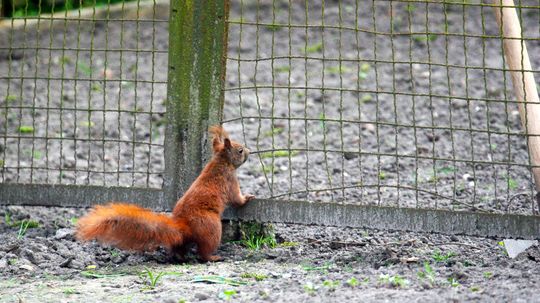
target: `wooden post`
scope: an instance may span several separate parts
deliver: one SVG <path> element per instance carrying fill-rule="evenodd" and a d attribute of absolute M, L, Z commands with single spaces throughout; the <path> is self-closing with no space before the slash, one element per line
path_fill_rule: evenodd
<path fill-rule="evenodd" d="M 539 201 L 540 183 L 540 160 L 540 102 L 530 61 L 525 42 L 522 38 L 520 24 L 513 0 L 495 0 L 495 11 L 496 19 L 500 29 L 503 42 L 504 53 L 508 67 L 511 71 L 511 77 L 516 97 L 519 102 L 518 107 L 522 123 L 528 142 L 530 162 L 533 166 L 532 170 L 537 192 L 537 201 Z"/>
<path fill-rule="evenodd" d="M 208 127 L 221 121 L 223 109 L 223 91 L 225 75 L 225 59 L 227 48 L 227 22 L 229 7 L 229 0 L 180 0 L 170 2 L 168 82 L 167 93 L 167 124 L 165 138 L 165 171 L 163 188 L 165 192 L 165 200 L 172 206 L 197 177 L 206 161 L 212 155 L 207 141 Z"/>

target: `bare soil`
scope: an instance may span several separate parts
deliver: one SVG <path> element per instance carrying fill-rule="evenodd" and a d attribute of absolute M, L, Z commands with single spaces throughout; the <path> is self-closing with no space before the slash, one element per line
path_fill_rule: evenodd
<path fill-rule="evenodd" d="M 194 256 L 186 263 L 173 263 L 165 252 L 140 254 L 123 252 L 93 243 L 81 244 L 74 239 L 71 219 L 80 216 L 85 210 L 73 209 L 11 206 L 0 208 L 0 215 L 9 214 L 12 222 L 30 218 L 39 222 L 39 227 L 30 229 L 21 237 L 17 238 L 19 228 L 0 224 L 0 272 L 4 278 L 0 281 L 0 302 L 183 302 L 219 302 L 229 297 L 232 302 L 342 302 L 348 300 L 368 302 L 391 302 L 402 301 L 441 302 L 472 301 L 539 302 L 540 280 L 540 246 L 533 246 L 513 260 L 509 258 L 496 239 L 414 233 L 279 224 L 274 226 L 275 237 L 278 243 L 276 247 L 251 251 L 236 241 L 223 243 L 218 252 L 225 260 L 217 263 L 199 263 Z M 155 276 L 164 273 L 153 288 L 149 286 L 147 269 Z M 218 283 L 195 282 L 203 277 L 218 279 Z"/>

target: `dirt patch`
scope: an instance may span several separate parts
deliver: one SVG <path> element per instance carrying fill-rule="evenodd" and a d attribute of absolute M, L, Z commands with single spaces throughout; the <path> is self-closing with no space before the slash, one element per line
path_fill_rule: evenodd
<path fill-rule="evenodd" d="M 534 245 L 515 259 L 508 258 L 498 239 L 489 239 L 459 236 L 291 225 L 274 225 L 277 247 L 250 250 L 236 242 L 223 243 L 218 252 L 224 258 L 224 262 L 201 264 L 193 258 L 186 263 L 174 264 L 164 252 L 141 254 L 127 253 L 92 243 L 82 244 L 74 240 L 71 218 L 81 215 L 83 210 L 33 207 L 1 207 L 0 215 L 10 217 L 12 222 L 30 218 L 40 223 L 37 228 L 28 229 L 24 236 L 18 238 L 19 227 L 0 224 L 0 271 L 4 279 L 0 282 L 1 302 L 51 302 L 59 301 L 112 302 L 219 302 L 228 298 L 236 302 L 322 302 L 361 299 L 366 302 L 409 300 L 434 301 L 514 301 L 539 302 L 537 294 L 540 289 L 540 248 Z M 152 289 L 148 271 L 154 278 L 163 272 Z"/>

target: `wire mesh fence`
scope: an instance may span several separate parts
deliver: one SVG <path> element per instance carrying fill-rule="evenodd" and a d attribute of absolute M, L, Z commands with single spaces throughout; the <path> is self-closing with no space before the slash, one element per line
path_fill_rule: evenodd
<path fill-rule="evenodd" d="M 233 136 L 245 142 L 256 154 L 238 171 L 243 190 L 262 198 L 386 206 L 533 214 L 538 214 L 528 142 L 522 124 L 501 37 L 491 2 L 471 1 L 339 1 L 230 0 L 223 123 Z M 0 184 L 60 184 L 162 188 L 167 175 L 165 134 L 169 37 L 169 2 L 143 0 L 83 8 L 53 14 L 29 16 L 30 4 L 2 18 L 0 29 Z M 522 24 L 522 42 L 528 46 L 534 76 L 539 77 L 540 55 L 540 6 L 538 1 L 518 1 L 515 6 Z"/>
<path fill-rule="evenodd" d="M 254 178 L 256 182 L 247 182 L 250 191 L 264 197 L 401 207 L 411 207 L 530 214 L 538 213 L 527 145 L 503 52 L 503 44 L 491 2 L 464 1 L 258 1 L 232 1 L 229 23 L 229 46 L 225 114 L 226 126 L 243 133 L 246 142 L 254 142 L 259 158 L 251 163 L 246 179 Z M 522 23 L 522 37 L 529 49 L 534 73 L 538 79 L 540 61 L 540 7 L 538 1 L 517 1 L 516 8 Z"/>
<path fill-rule="evenodd" d="M 0 147 L 1 183 L 29 183 L 126 186 L 160 188 L 162 183 L 163 157 L 164 101 L 166 97 L 166 74 L 159 69 L 167 63 L 167 33 L 168 5 L 151 1 L 122 2 L 114 4 L 101 1 L 106 7 L 96 6 L 96 1 L 84 3 L 92 7 L 80 6 L 77 10 L 61 11 L 65 6 L 59 6 L 55 14 L 41 12 L 54 12 L 54 6 L 56 2 L 27 1 L 18 6 L 12 5 L 0 22 L 0 78 Z"/>

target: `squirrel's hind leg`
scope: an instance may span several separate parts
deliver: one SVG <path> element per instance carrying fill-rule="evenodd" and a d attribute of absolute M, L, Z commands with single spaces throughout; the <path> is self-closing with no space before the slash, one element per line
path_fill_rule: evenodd
<path fill-rule="evenodd" d="M 218 216 L 218 218 L 200 218 L 201 224 L 195 224 L 196 226 L 192 227 L 192 231 L 197 245 L 198 254 L 203 261 L 211 262 L 220 261 L 222 257 L 215 255 L 213 255 L 219 246 L 221 239 L 222 230 L 221 221 Z"/>

